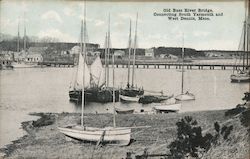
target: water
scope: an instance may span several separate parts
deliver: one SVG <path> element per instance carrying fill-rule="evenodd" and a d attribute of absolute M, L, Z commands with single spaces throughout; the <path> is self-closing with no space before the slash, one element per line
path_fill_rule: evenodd
<path fill-rule="evenodd" d="M 75 68 L 30 68 L 28 69 L 4 70 L 0 71 L 0 143 L 0 147 L 2 147 L 11 141 L 23 135 L 24 133 L 20 126 L 21 122 L 37 118 L 27 114 L 31 112 L 80 112 L 80 106 L 78 106 L 73 103 L 69 102 L 68 89 L 74 73 Z M 190 111 L 226 109 L 234 107 L 239 103 L 242 103 L 243 92 L 248 91 L 248 84 L 243 84 L 231 83 L 229 77 L 232 71 L 228 70 L 186 70 L 184 74 L 185 78 L 184 85 L 184 90 L 188 90 L 196 95 L 196 100 L 183 103 L 181 112 Z M 135 83 L 139 86 L 143 86 L 145 90 L 163 91 L 164 93 L 169 95 L 174 94 L 176 95 L 180 93 L 181 89 L 181 72 L 174 69 L 136 69 Z M 105 104 L 91 103 L 86 105 L 85 113 L 112 113 L 112 103 Z M 119 68 L 115 70 L 115 85 L 119 87 L 126 84 L 127 80 L 126 68 Z M 141 109 L 150 110 L 153 104 L 146 105 L 136 104 L 128 104 L 116 103 L 116 107 L 133 107 L 138 111 Z"/>

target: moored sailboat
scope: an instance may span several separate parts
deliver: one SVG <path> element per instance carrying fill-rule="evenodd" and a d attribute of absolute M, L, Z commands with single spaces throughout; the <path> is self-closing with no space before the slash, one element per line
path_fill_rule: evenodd
<path fill-rule="evenodd" d="M 137 40 L 137 27 L 138 15 L 137 13 L 136 20 L 135 34 L 134 41 L 134 48 L 132 49 L 131 31 L 131 22 L 130 20 L 129 38 L 128 61 L 128 78 L 127 87 L 125 89 L 121 89 L 120 95 L 120 99 L 123 101 L 134 102 L 138 102 L 140 97 L 140 96 L 144 94 L 144 92 L 143 88 L 139 88 L 134 85 L 135 67 L 135 60 Z M 133 50 L 133 57 L 132 74 L 132 82 L 130 85 L 130 59 L 131 53 Z"/>
<path fill-rule="evenodd" d="M 84 92 L 86 97 L 84 102 L 94 102 L 103 103 L 112 102 L 113 98 L 112 87 L 108 87 L 107 82 L 108 84 L 107 77 L 108 75 L 106 71 L 106 67 L 108 66 L 103 67 L 101 60 L 99 56 L 96 57 L 94 61 L 90 66 L 90 68 L 88 68 L 87 64 L 83 62 L 84 57 L 80 54 L 79 53 L 79 57 L 77 70 L 76 77 L 74 81 L 73 86 L 70 87 L 69 95 L 71 101 L 76 101 L 74 102 L 80 103 L 82 99 L 82 88 L 81 84 L 82 78 L 82 73 L 85 73 L 84 74 L 86 83 L 86 87 Z M 119 99 L 119 91 L 117 88 L 115 91 L 115 98 L 117 102 Z M 84 22 L 84 32 L 86 32 L 86 22 Z M 85 71 L 83 72 L 83 65 L 85 65 Z M 81 27 L 81 35 L 83 31 Z"/>
<path fill-rule="evenodd" d="M 183 35 L 183 40 L 182 55 L 182 61 L 181 74 L 182 72 L 181 77 L 182 75 L 181 82 L 181 94 L 177 95 L 175 98 L 176 100 L 183 101 L 191 100 L 195 100 L 195 95 L 191 93 L 188 91 L 187 90 L 184 94 L 184 64 L 183 66 L 184 62 L 184 37 Z"/>
<path fill-rule="evenodd" d="M 246 4 L 245 17 L 242 34 L 241 39 L 241 40 L 243 43 L 238 46 L 242 47 L 238 49 L 241 50 L 243 50 L 242 55 L 242 69 L 238 68 L 237 70 L 233 69 L 233 74 L 230 76 L 231 82 L 236 83 L 250 82 L 250 78 L 249 61 L 249 47 L 250 39 L 249 35 L 250 27 L 249 16 L 250 18 L 249 5 L 249 1 L 246 1 L 245 6 Z"/>

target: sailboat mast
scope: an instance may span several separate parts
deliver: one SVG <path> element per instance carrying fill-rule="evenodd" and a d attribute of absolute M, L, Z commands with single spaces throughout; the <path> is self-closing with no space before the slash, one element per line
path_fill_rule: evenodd
<path fill-rule="evenodd" d="M 84 54 L 83 61 L 83 80 L 82 95 L 82 104 L 81 119 L 81 125 L 83 128 L 84 120 L 83 122 L 84 107 L 84 103 L 85 97 L 84 99 L 85 95 L 84 91 L 85 85 L 85 68 L 86 52 L 86 2 L 85 0 L 84 7 L 84 28 L 83 30 L 81 26 L 81 54 L 85 53 Z M 82 33 L 83 35 L 83 49 L 82 46 Z"/>
<path fill-rule="evenodd" d="M 132 77 L 132 88 L 134 85 L 134 75 L 135 61 L 136 48 L 137 42 L 137 24 L 138 18 L 138 14 L 137 12 L 136 18 L 136 22 L 135 33 L 134 42 L 133 57 L 133 62 Z"/>
<path fill-rule="evenodd" d="M 114 53 L 112 56 L 112 66 L 113 74 L 112 72 L 113 76 L 113 127 L 116 127 L 116 123 L 115 108 L 115 88 L 114 83 L 115 79 L 114 66 Z"/>
<path fill-rule="evenodd" d="M 110 15 L 109 13 L 108 24 L 108 30 L 107 45 L 107 88 L 109 85 L 109 64 L 110 50 Z"/>
<path fill-rule="evenodd" d="M 106 32 L 105 38 L 105 42 L 104 46 L 105 44 L 104 48 L 105 46 L 104 55 L 104 61 L 105 65 L 104 63 L 105 67 L 104 75 L 105 79 L 105 87 L 107 87 L 107 34 Z"/>
<path fill-rule="evenodd" d="M 247 58 L 246 62 L 247 68 L 249 65 L 249 30 L 250 24 L 249 20 L 250 16 L 250 10 L 249 12 L 250 6 L 249 0 L 246 0 L 246 13 L 247 11 L 246 16 L 246 56 L 247 54 L 246 60 Z"/>
<path fill-rule="evenodd" d="M 18 20 L 18 31 L 17 44 L 17 52 L 19 52 L 20 48 L 20 32 L 19 31 L 20 27 L 19 18 Z"/>
<path fill-rule="evenodd" d="M 128 80 L 127 85 L 129 88 L 130 76 L 130 63 L 131 49 L 131 21 L 130 19 L 130 23 L 129 36 L 129 44 L 128 48 L 129 46 L 128 55 Z"/>
<path fill-rule="evenodd" d="M 26 41 L 27 43 L 26 39 L 27 41 L 26 36 L 26 30 L 25 17 L 24 19 L 24 50 L 26 53 Z"/>
<path fill-rule="evenodd" d="M 181 88 L 181 92 L 183 95 L 184 80 L 184 65 L 183 67 L 184 63 L 184 35 L 183 33 L 182 46 L 183 44 L 182 49 L 182 72 L 181 70 L 182 74 L 182 79 Z"/>

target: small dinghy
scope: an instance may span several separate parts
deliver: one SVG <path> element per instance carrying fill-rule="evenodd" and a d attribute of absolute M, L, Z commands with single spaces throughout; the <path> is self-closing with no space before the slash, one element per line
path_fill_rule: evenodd
<path fill-rule="evenodd" d="M 123 109 L 115 108 L 116 113 L 119 114 L 133 114 L 134 113 L 134 109 Z"/>
<path fill-rule="evenodd" d="M 165 113 L 174 112 L 178 112 L 181 108 L 181 103 L 169 104 L 163 103 L 165 104 L 155 105 L 153 108 L 153 110 L 157 113 Z"/>

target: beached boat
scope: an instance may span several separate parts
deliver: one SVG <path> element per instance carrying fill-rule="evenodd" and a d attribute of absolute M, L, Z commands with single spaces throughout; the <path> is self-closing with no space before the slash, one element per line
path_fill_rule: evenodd
<path fill-rule="evenodd" d="M 83 113 L 84 115 L 84 103 L 85 93 L 82 93 L 82 107 L 81 120 L 81 124 L 80 126 L 76 126 L 58 127 L 59 131 L 67 136 L 71 138 L 89 142 L 94 142 L 98 144 L 96 145 L 103 144 L 110 144 L 127 145 L 130 143 L 131 135 L 131 128 L 125 127 L 116 127 L 115 116 L 115 96 L 113 96 L 113 106 L 114 110 L 113 115 L 113 127 L 98 128 L 94 127 L 88 127 L 83 124 L 84 122 Z M 87 52 L 86 49 L 86 36 L 84 36 L 84 44 L 82 49 L 82 39 L 81 42 L 81 50 L 80 55 L 85 54 L 85 56 Z M 85 76 L 83 73 L 82 80 L 82 88 L 84 91 L 85 87 Z M 84 13 L 84 24 L 86 20 L 86 5 L 83 6 L 85 6 Z M 114 62 L 113 64 L 113 88 L 114 88 Z M 85 72 L 85 67 L 87 70 L 87 66 L 86 68 L 84 64 L 83 66 L 83 72 Z M 84 55 L 83 62 L 85 64 L 86 55 L 85 57 Z M 113 95 L 115 91 L 114 89 L 113 89 Z M 114 55 L 113 57 L 113 62 L 114 60 Z M 86 35 L 85 32 L 84 35 Z"/>
<path fill-rule="evenodd" d="M 135 71 L 134 73 L 135 67 L 135 58 L 137 43 L 137 27 L 138 15 L 137 13 L 136 22 L 135 34 L 134 41 L 134 48 L 132 49 L 131 31 L 131 21 L 130 21 L 129 38 L 129 49 L 128 66 L 128 75 L 127 84 L 126 88 L 120 90 L 120 98 L 123 102 L 124 101 L 138 102 L 140 96 L 144 94 L 144 92 L 143 88 L 136 87 L 134 83 L 135 75 Z M 130 85 L 130 59 L 131 53 L 133 50 L 133 57 L 132 74 L 132 81 Z"/>
<path fill-rule="evenodd" d="M 178 112 L 181 108 L 181 103 L 177 103 L 173 104 L 161 103 L 163 104 L 155 105 L 153 108 L 153 110 L 157 112 L 155 113 L 165 113 L 174 112 Z"/>
<path fill-rule="evenodd" d="M 249 43 L 250 36 L 249 38 L 250 26 L 249 15 L 250 17 L 249 9 L 248 5 L 249 1 L 246 1 L 246 13 L 242 34 L 239 46 L 241 47 L 238 49 L 242 51 L 241 57 L 239 61 L 240 64 L 241 62 L 243 66 L 241 70 L 241 68 L 235 69 L 233 69 L 233 74 L 230 76 L 231 82 L 236 83 L 250 82 L 250 78 L 249 61 Z M 237 58 L 235 61 L 235 65 L 237 62 Z"/>
<path fill-rule="evenodd" d="M 183 36 L 183 40 L 182 55 L 182 66 L 181 71 L 182 75 L 180 76 L 182 76 L 181 85 L 181 94 L 177 95 L 175 98 L 176 100 L 183 101 L 191 100 L 195 100 L 195 95 L 186 91 L 186 93 L 184 93 L 184 34 Z"/>
<path fill-rule="evenodd" d="M 124 109 L 115 108 L 116 113 L 119 114 L 133 114 L 134 113 L 134 109 L 126 109 L 122 108 Z"/>

